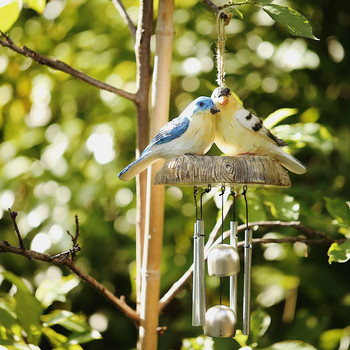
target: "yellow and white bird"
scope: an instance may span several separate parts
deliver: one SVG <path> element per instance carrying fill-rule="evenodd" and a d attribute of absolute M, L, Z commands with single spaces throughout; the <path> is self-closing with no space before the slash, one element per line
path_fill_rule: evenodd
<path fill-rule="evenodd" d="M 224 153 L 231 156 L 244 155 L 264 155 L 273 157 L 286 168 L 292 172 L 298 174 L 302 174 L 306 172 L 306 167 L 294 157 L 282 150 L 281 147 L 286 146 L 286 142 L 276 137 L 263 125 L 263 121 L 248 111 L 240 104 L 227 87 L 218 87 L 212 93 L 211 98 L 220 110 L 216 117 L 216 133 L 215 142 L 219 149 Z"/>

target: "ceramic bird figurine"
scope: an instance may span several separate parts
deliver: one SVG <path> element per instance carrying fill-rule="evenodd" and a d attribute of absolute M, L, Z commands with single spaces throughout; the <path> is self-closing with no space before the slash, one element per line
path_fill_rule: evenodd
<path fill-rule="evenodd" d="M 186 154 L 204 155 L 211 147 L 214 141 L 215 135 L 215 118 L 212 116 L 219 112 L 219 110 L 210 98 L 201 96 L 192 101 L 178 117 L 169 122 L 163 127 L 160 130 L 150 143 L 141 154 L 140 158 L 134 161 L 122 170 L 118 175 L 119 179 L 126 181 L 131 179 L 159 159 L 167 159 Z"/>
<path fill-rule="evenodd" d="M 276 137 L 263 125 L 263 121 L 245 109 L 236 99 L 227 87 L 218 87 L 213 92 L 211 97 L 215 104 L 220 109 L 220 113 L 216 117 L 216 133 L 215 142 L 219 149 L 224 153 L 231 156 L 244 155 L 264 155 L 273 157 L 286 168 L 292 172 L 298 174 L 302 174 L 306 172 L 306 167 L 294 157 L 282 150 L 281 147 L 286 146 L 286 142 Z"/>

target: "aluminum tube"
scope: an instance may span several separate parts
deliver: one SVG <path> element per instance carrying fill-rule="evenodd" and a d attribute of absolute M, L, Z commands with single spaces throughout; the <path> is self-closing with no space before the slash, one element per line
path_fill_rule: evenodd
<path fill-rule="evenodd" d="M 201 326 L 205 325 L 206 306 L 205 293 L 205 268 L 204 251 L 205 243 L 204 224 L 204 220 L 197 220 L 198 240 L 198 269 L 199 291 L 198 295 L 199 311 L 199 321 Z"/>
<path fill-rule="evenodd" d="M 251 286 L 251 276 L 252 254 L 252 229 L 246 229 L 245 232 L 244 256 L 244 279 L 243 302 L 243 331 L 242 329 L 244 335 L 249 335 L 250 329 L 250 308 Z"/>
<path fill-rule="evenodd" d="M 192 326 L 200 326 L 199 315 L 198 294 L 198 244 L 197 227 L 197 223 L 195 223 L 194 226 L 193 247 L 193 277 L 192 298 Z"/>
<path fill-rule="evenodd" d="M 234 312 L 237 320 L 237 275 L 232 275 L 234 276 L 230 276 L 230 307 Z M 236 250 L 237 248 L 237 232 L 238 222 L 236 221 L 230 221 L 230 243 Z"/>

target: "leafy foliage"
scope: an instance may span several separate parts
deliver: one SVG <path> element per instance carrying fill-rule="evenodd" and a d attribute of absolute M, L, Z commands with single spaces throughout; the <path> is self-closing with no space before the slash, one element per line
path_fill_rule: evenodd
<path fill-rule="evenodd" d="M 15 291 L 13 296 L 0 297 L 0 314 L 1 318 L 0 333 L 0 345 L 4 346 L 8 349 L 19 349 L 24 348 L 39 349 L 44 340 L 45 336 L 55 349 L 62 348 L 72 350 L 83 349 L 78 344 L 101 338 L 101 336 L 98 331 L 94 330 L 87 324 L 85 316 L 75 314 L 69 311 L 56 309 L 52 303 L 56 300 L 62 300 L 64 296 L 63 291 L 67 292 L 76 286 L 72 286 L 72 281 L 77 279 L 75 276 L 69 276 L 63 277 L 59 280 L 56 280 L 56 284 L 60 286 L 56 291 L 51 289 L 49 295 L 51 302 L 48 302 L 46 294 L 43 300 L 34 296 L 31 290 L 32 286 L 25 282 L 20 278 L 10 272 L 5 271 L 1 273 L 2 277 L 12 284 Z M 45 279 L 38 287 L 36 295 L 41 295 L 51 281 Z M 58 325 L 69 331 L 68 336 L 57 332 L 52 327 Z M 51 306 L 51 311 L 45 310 Z M 39 301 L 45 301 L 42 305 Z"/>

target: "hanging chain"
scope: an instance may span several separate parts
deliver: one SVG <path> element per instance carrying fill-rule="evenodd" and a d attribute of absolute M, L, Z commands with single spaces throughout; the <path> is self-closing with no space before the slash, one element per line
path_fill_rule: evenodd
<path fill-rule="evenodd" d="M 196 221 L 198 220 L 198 213 L 197 198 L 198 189 L 197 186 L 194 186 L 193 196 L 194 196 L 195 209 L 195 213 Z"/>
<path fill-rule="evenodd" d="M 225 186 L 222 186 L 221 189 L 221 194 L 220 192 L 221 200 L 221 243 L 223 243 L 224 233 L 224 200 Z"/>
<path fill-rule="evenodd" d="M 233 210 L 233 222 L 237 221 L 236 220 L 236 197 L 237 193 L 233 190 L 231 190 L 230 195 L 234 196 L 233 197 L 233 202 L 232 206 Z"/>
<path fill-rule="evenodd" d="M 243 188 L 243 190 L 242 194 L 244 197 L 245 202 L 246 206 L 246 227 L 247 231 L 249 229 L 249 225 L 248 222 L 249 224 L 248 209 L 248 204 L 246 194 L 247 194 L 247 190 L 248 188 L 246 184 Z"/>
<path fill-rule="evenodd" d="M 200 201 L 200 220 L 202 220 L 202 206 L 203 208 L 202 200 L 203 196 L 205 193 L 209 193 L 211 190 L 211 186 L 209 183 L 208 186 L 201 194 Z"/>
<path fill-rule="evenodd" d="M 225 40 L 226 42 L 225 28 L 229 23 L 232 17 L 232 13 L 227 14 L 223 10 L 218 13 L 217 18 L 217 25 L 218 39 L 216 59 L 218 73 L 217 74 L 217 82 L 220 87 L 224 86 L 225 84 L 224 60 L 225 52 Z"/>

